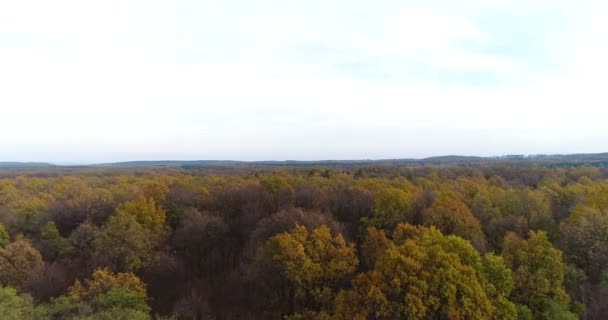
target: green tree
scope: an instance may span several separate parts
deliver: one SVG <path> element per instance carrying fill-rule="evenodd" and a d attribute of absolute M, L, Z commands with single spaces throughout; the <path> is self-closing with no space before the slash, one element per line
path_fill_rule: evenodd
<path fill-rule="evenodd" d="M 519 199 L 516 192 L 509 189 L 505 190 L 497 187 L 491 187 L 481 191 L 473 198 L 472 211 L 483 226 L 483 230 L 490 250 L 500 250 L 502 246 L 502 242 L 507 232 L 513 232 L 524 236 L 528 231 L 528 224 L 526 218 L 519 213 L 521 211 L 519 203 Z"/>
<path fill-rule="evenodd" d="M 413 222 L 412 198 L 410 194 L 400 189 L 394 188 L 384 188 L 376 194 L 373 207 L 373 216 L 367 221 L 367 225 L 390 230 L 395 227 L 398 223 Z"/>
<path fill-rule="evenodd" d="M 0 247 L 5 245 L 9 243 L 10 241 L 10 236 L 4 225 L 1 222 L 0 224 Z"/>
<path fill-rule="evenodd" d="M 608 211 L 603 212 L 598 209 L 582 206 L 577 206 L 572 212 L 570 216 L 561 223 L 560 227 L 563 250 L 569 262 L 584 270 L 588 277 L 594 282 L 598 282 L 602 274 L 608 270 Z"/>
<path fill-rule="evenodd" d="M 561 251 L 554 248 L 548 240 L 546 234 L 541 231 L 536 232 L 530 231 L 528 239 L 524 240 L 513 234 L 508 234 L 504 241 L 502 256 L 509 267 L 513 270 L 514 288 L 511 296 L 514 301 L 527 306 L 535 319 L 557 319 L 561 317 L 570 317 L 574 316 L 569 310 L 570 299 L 564 288 L 564 267 Z"/>
<path fill-rule="evenodd" d="M 149 315 L 150 309 L 147 300 L 145 285 L 138 277 L 131 273 L 113 273 L 106 269 L 97 269 L 90 278 L 83 281 L 78 280 L 68 289 L 68 295 L 52 299 L 49 303 L 41 307 L 43 315 L 51 319 L 60 319 L 117 320 L 144 320 L 151 319 Z"/>
<path fill-rule="evenodd" d="M 115 270 L 126 271 L 131 271 L 136 270 L 150 263 L 153 257 L 153 250 L 156 244 L 150 232 L 136 221 L 134 216 L 119 212 L 111 217 L 105 225 L 96 235 L 93 241 L 93 245 L 95 249 L 94 258 L 97 262 L 110 266 Z"/>
<path fill-rule="evenodd" d="M 4 320 L 19 320 L 34 319 L 35 310 L 32 299 L 29 295 L 21 294 L 17 294 L 17 291 L 13 288 L 0 286 L 0 317 Z"/>
<path fill-rule="evenodd" d="M 67 254 L 71 249 L 69 241 L 63 237 L 61 235 L 54 222 L 50 221 L 42 228 L 40 234 L 41 238 L 42 252 L 47 260 L 54 260 Z"/>
<path fill-rule="evenodd" d="M 505 263 L 503 258 L 492 253 L 488 253 L 482 258 L 481 273 L 482 284 L 488 296 L 495 307 L 495 311 L 492 318 L 496 320 L 503 319 L 517 319 L 517 306 L 509 300 L 510 295 L 514 287 L 511 271 Z"/>
<path fill-rule="evenodd" d="M 125 288 L 112 289 L 104 293 L 100 294 L 90 301 L 90 305 L 93 311 L 90 315 L 88 315 L 83 319 L 98 320 L 146 320 L 151 319 L 150 315 L 150 309 L 145 295 Z"/>
<path fill-rule="evenodd" d="M 541 191 L 525 189 L 520 192 L 520 199 L 522 206 L 522 211 L 524 218 L 525 218 L 530 229 L 540 229 L 549 231 L 556 225 L 551 215 L 550 208 L 550 204 L 545 194 Z"/>

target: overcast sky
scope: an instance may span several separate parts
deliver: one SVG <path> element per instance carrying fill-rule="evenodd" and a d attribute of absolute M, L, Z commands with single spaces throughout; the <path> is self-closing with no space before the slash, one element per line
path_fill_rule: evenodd
<path fill-rule="evenodd" d="M 258 1 L 47 1 L 0 1 L 0 161 L 98 162 L 143 159 L 235 159 L 239 160 L 300 159 L 365 159 L 419 157 L 450 154 L 481 155 L 594 152 L 608 151 L 608 6 L 602 1 L 521 0 L 363 1 L 348 0 Z"/>

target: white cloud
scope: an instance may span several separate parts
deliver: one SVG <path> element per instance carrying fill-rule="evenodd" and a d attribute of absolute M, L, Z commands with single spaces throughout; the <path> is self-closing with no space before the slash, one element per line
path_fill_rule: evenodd
<path fill-rule="evenodd" d="M 406 8 L 401 11 L 393 28 L 394 32 L 392 42 L 397 43 L 400 50 L 404 50 L 411 49 L 425 51 L 430 51 L 451 49 L 455 42 L 464 40 L 475 41 L 483 40 L 484 36 L 477 26 L 466 19 L 434 10 L 421 8 Z"/>
<path fill-rule="evenodd" d="M 488 11 L 520 12 L 525 7 L 500 1 L 483 5 L 472 1 L 450 9 L 448 5 L 408 6 L 395 1 L 384 6 L 367 2 L 311 2 L 308 7 L 281 2 L 226 4 L 215 2 L 166 3 L 156 2 L 111 1 L 93 4 L 80 1 L 8 1 L 0 3 L 0 151 L 0 160 L 80 160 L 87 161 L 146 158 L 225 158 L 244 159 L 398 157 L 453 153 L 483 154 L 591 151 L 601 151 L 608 131 L 603 123 L 607 101 L 602 82 L 607 70 L 606 11 L 576 9 L 567 18 L 573 24 L 558 30 L 542 30 L 541 51 L 534 55 L 557 57 L 561 67 L 553 70 L 538 69 L 534 59 L 511 54 L 508 46 L 506 51 L 477 50 L 504 44 L 476 18 Z M 382 71 L 397 78 L 354 76 L 337 68 L 343 61 Z M 488 73 L 503 84 L 472 85 L 466 73 Z M 433 75 L 431 80 L 408 73 L 421 65 Z M 436 80 L 449 71 L 457 76 L 450 84 Z M 12 39 L 29 39 L 26 46 L 19 41 L 1 41 L 8 36 Z M 321 51 L 298 53 L 299 48 L 317 48 Z M 338 57 L 325 61 L 328 51 L 334 51 Z"/>

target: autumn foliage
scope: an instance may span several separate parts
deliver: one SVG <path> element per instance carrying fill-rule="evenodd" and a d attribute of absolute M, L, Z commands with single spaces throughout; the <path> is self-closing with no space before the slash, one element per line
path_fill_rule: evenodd
<path fill-rule="evenodd" d="M 0 314 L 2 319 L 232 319 L 481 319 L 608 319 L 608 171 L 601 168 L 557 168 L 481 165 L 445 166 L 311 167 L 95 169 L 0 171 Z"/>

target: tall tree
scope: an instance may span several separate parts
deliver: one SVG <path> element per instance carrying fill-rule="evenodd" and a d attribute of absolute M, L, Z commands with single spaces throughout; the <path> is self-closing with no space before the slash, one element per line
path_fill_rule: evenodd
<path fill-rule="evenodd" d="M 501 279 L 508 279 L 509 274 L 499 267 L 500 261 L 492 260 L 486 269 L 478 253 L 467 241 L 455 236 L 445 236 L 435 228 L 398 227 L 401 239 L 396 243 L 392 243 L 376 263 L 373 270 L 359 275 L 353 282 L 353 288 L 340 293 L 336 300 L 335 309 L 335 318 L 340 319 L 490 319 L 499 314 L 504 319 L 515 319 L 515 308 L 503 294 L 508 294 L 508 285 L 489 290 L 488 283 L 491 275 Z"/>
<path fill-rule="evenodd" d="M 50 303 L 42 306 L 42 314 L 51 319 L 81 319 L 150 320 L 150 308 L 147 302 L 146 290 L 145 286 L 138 277 L 131 273 L 113 273 L 106 269 L 97 269 L 91 277 L 83 282 L 78 280 L 70 287 L 67 295 L 52 299 Z"/>
<path fill-rule="evenodd" d="M 35 310 L 32 299 L 28 294 L 18 294 L 14 288 L 0 286 L 0 314 L 2 319 L 7 320 L 18 320 L 35 319 Z"/>
<path fill-rule="evenodd" d="M 280 285 L 273 289 L 285 299 L 280 304 L 278 311 L 283 314 L 291 314 L 309 309 L 314 310 L 322 310 L 330 307 L 338 288 L 354 273 L 358 263 L 354 245 L 346 242 L 341 235 L 332 236 L 328 227 L 322 226 L 309 232 L 305 227 L 297 225 L 293 231 L 275 235 L 267 241 L 262 254 L 272 269 L 259 271 L 263 272 L 276 271 L 281 280 Z"/>
<path fill-rule="evenodd" d="M 583 269 L 589 278 L 594 282 L 598 282 L 604 273 L 608 271 L 608 211 L 601 211 L 598 209 L 582 206 L 578 206 L 573 211 L 569 217 L 562 222 L 560 227 L 563 246 L 564 251 L 569 261 L 573 263 L 579 268 Z"/>
<path fill-rule="evenodd" d="M 576 319 L 575 315 L 569 311 L 570 299 L 564 288 L 564 265 L 561 251 L 553 247 L 547 238 L 546 233 L 530 231 L 527 241 L 513 234 L 508 234 L 504 241 L 502 256 L 513 271 L 513 277 L 515 285 L 512 294 L 513 300 L 528 307 L 535 319 Z"/>
<path fill-rule="evenodd" d="M 163 230 L 166 218 L 165 210 L 157 204 L 153 198 L 148 198 L 141 196 L 136 199 L 136 200 L 123 203 L 116 208 L 116 213 L 131 216 L 143 227 L 155 234 L 161 234 Z"/>
<path fill-rule="evenodd" d="M 453 234 L 459 236 L 472 242 L 476 248 L 484 250 L 485 246 L 485 239 L 479 222 L 472 213 L 465 203 L 464 203 L 454 196 L 448 195 L 443 195 L 435 200 L 431 206 L 424 212 L 423 219 L 424 224 L 428 226 L 434 226 L 446 234 Z"/>
<path fill-rule="evenodd" d="M 122 213 L 119 212 L 111 217 L 101 230 L 96 235 L 93 244 L 95 250 L 93 259 L 99 264 L 104 265 L 111 266 L 113 270 L 122 271 L 133 271 L 145 266 L 150 263 L 153 257 L 153 250 L 156 244 L 155 240 L 151 232 L 138 223 L 133 215 Z"/>
<path fill-rule="evenodd" d="M 24 236 L 18 235 L 14 241 L 4 247 L 0 247 L 0 285 L 11 286 L 19 288 L 25 285 L 36 273 L 40 271 L 44 264 L 40 253 L 31 244 Z"/>
<path fill-rule="evenodd" d="M 10 237 L 5 227 L 1 222 L 0 224 L 0 246 L 3 246 L 9 243 L 10 241 Z"/>
<path fill-rule="evenodd" d="M 373 212 L 373 216 L 368 221 L 367 225 L 390 230 L 400 223 L 409 223 L 413 222 L 414 216 L 413 217 L 412 197 L 410 194 L 400 189 L 391 187 L 383 189 L 377 193 L 374 201 Z"/>

